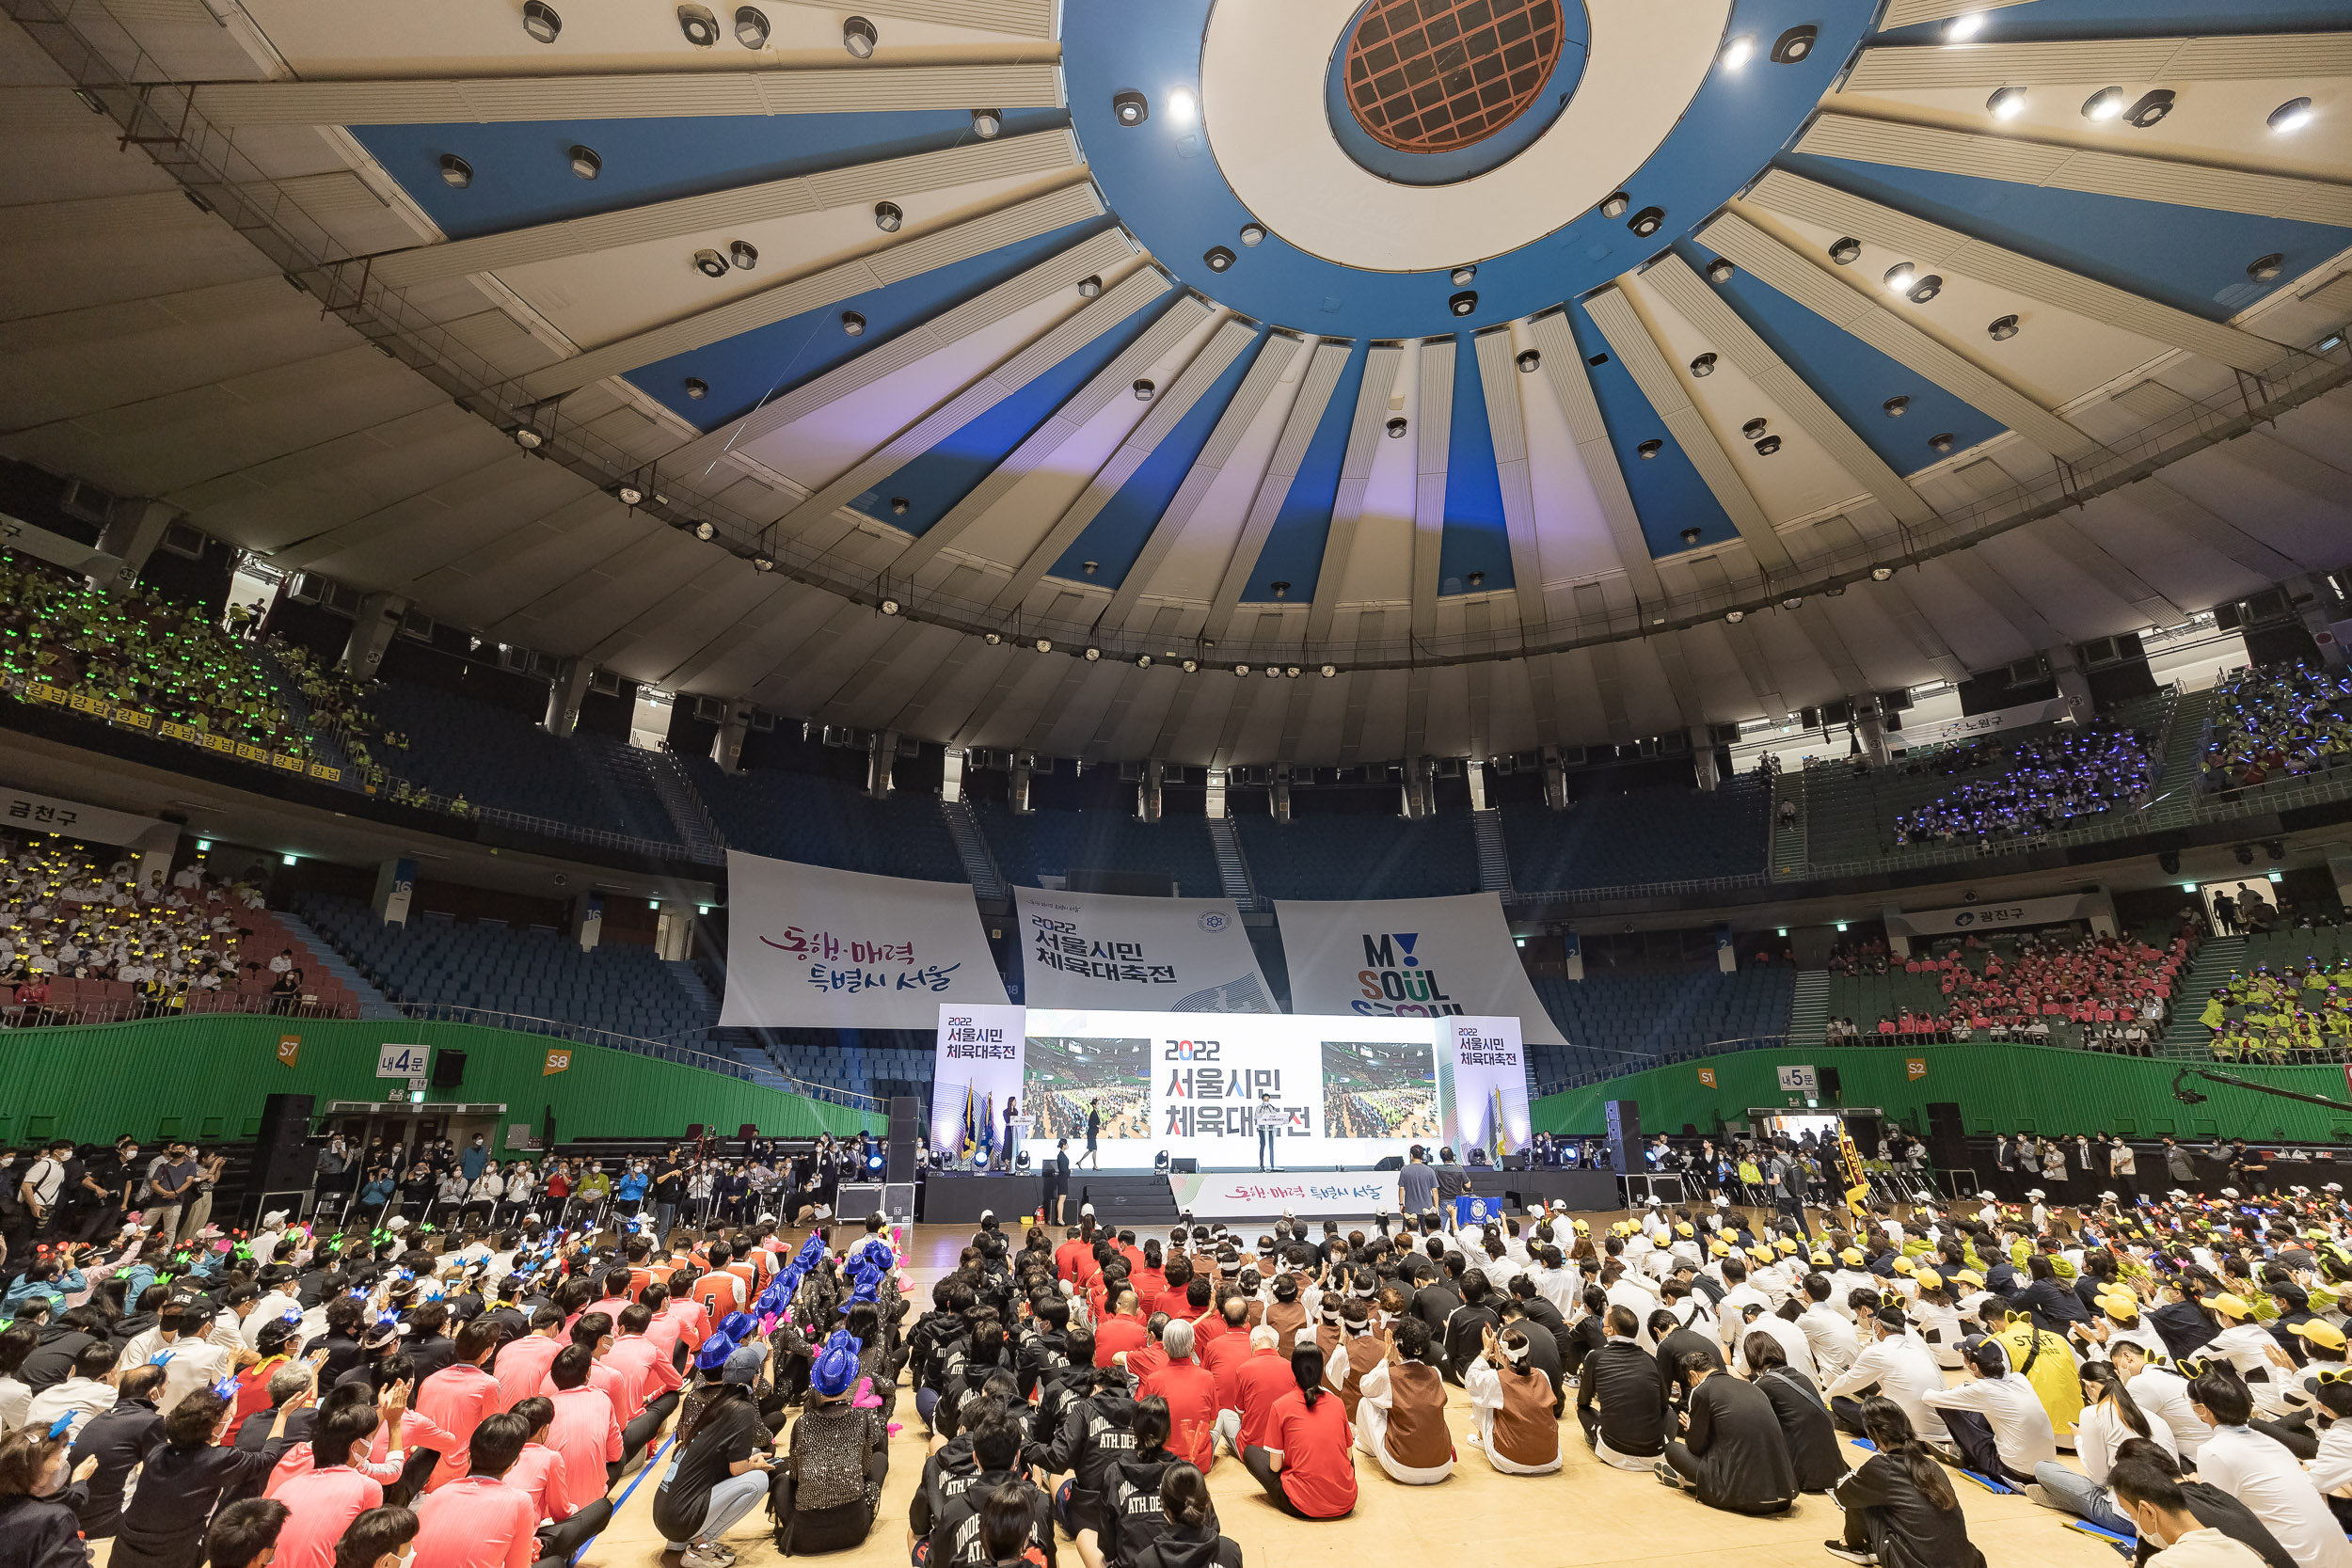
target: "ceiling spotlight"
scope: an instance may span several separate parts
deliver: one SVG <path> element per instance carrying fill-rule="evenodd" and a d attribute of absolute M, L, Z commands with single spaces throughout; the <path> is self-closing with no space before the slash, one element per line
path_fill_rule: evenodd
<path fill-rule="evenodd" d="M 2249 277 L 2258 281 L 2271 281 L 2280 277 L 2283 269 L 2285 259 L 2281 253 L 2272 253 L 2260 258 L 2249 264 L 2247 270 Z"/>
<path fill-rule="evenodd" d="M 522 24 L 527 33 L 533 40 L 542 44 L 553 44 L 560 34 L 563 24 L 560 15 L 544 0 L 526 0 L 522 13 Z"/>
<path fill-rule="evenodd" d="M 705 248 L 694 253 L 692 260 L 693 266 L 707 277 L 716 278 L 724 277 L 730 269 L 727 261 L 715 250 Z"/>
<path fill-rule="evenodd" d="M 1522 373 L 1532 373 L 1541 366 L 1541 355 L 1538 350 L 1531 348 L 1520 352 L 1516 357 L 1517 368 Z"/>
<path fill-rule="evenodd" d="M 1231 248 L 1217 245 L 1203 254 L 1203 261 L 1212 272 L 1222 273 L 1228 270 L 1234 264 L 1236 258 Z"/>
<path fill-rule="evenodd" d="M 910 499 L 903 496 L 893 496 L 888 501 L 893 515 L 905 515 L 911 508 Z"/>
<path fill-rule="evenodd" d="M 1249 667 L 1246 664 L 1237 664 L 1232 667 L 1232 672 L 1236 677 L 1247 677 L 1249 673 Z"/>
<path fill-rule="evenodd" d="M 1645 461 L 1655 459 L 1663 449 L 1662 439 L 1653 437 L 1643 441 L 1636 448 L 1638 456 Z"/>
<path fill-rule="evenodd" d="M 2152 128 L 2169 116 L 2177 97 L 2173 89 L 2158 88 L 2151 90 L 2132 104 L 2123 116 L 2125 122 L 2138 129 Z"/>
<path fill-rule="evenodd" d="M 889 201 L 877 202 L 873 210 L 874 222 L 879 230 L 884 232 L 896 232 L 902 228 L 904 221 L 903 211 L 896 204 Z"/>
<path fill-rule="evenodd" d="M 2023 114 L 2026 106 L 2026 92 L 2023 87 L 2010 86 L 1998 88 L 1987 101 L 1987 109 L 1994 119 L 2004 120 L 2014 119 Z"/>
<path fill-rule="evenodd" d="M 1988 335 L 1994 341 L 2006 341 L 2017 336 L 2019 331 L 2019 317 L 2013 313 L 1996 319 L 1987 325 Z"/>
<path fill-rule="evenodd" d="M 642 488 L 632 483 L 625 482 L 616 487 L 614 495 L 626 506 L 633 508 L 641 504 L 645 499 L 645 494 Z"/>
<path fill-rule="evenodd" d="M 1299 666 L 1285 666 L 1283 672 L 1284 677 L 1294 679 L 1298 678 L 1302 673 Z"/>
<path fill-rule="evenodd" d="M 1319 667 L 1319 674 L 1326 679 L 1334 678 L 1339 672 L 1336 666 L 1326 662 Z"/>
<path fill-rule="evenodd" d="M 1002 131 L 1002 117 L 999 111 L 993 109 L 972 110 L 971 119 L 971 129 L 977 138 L 982 140 L 995 139 Z"/>
<path fill-rule="evenodd" d="M 1386 435 L 1391 438 L 1401 438 L 1407 433 L 1408 421 L 1402 416 L 1392 416 L 1385 422 Z"/>
<path fill-rule="evenodd" d="M 1947 24 L 1945 36 L 1947 41 L 1952 43 L 1963 42 L 1973 38 L 1981 30 L 1985 20 L 1982 12 L 1972 12 L 1952 19 Z"/>
<path fill-rule="evenodd" d="M 1940 454 L 1947 454 L 1953 451 L 1956 443 L 1956 436 L 1950 433 L 1940 433 L 1931 438 L 1929 444 L 1932 450 Z"/>
<path fill-rule="evenodd" d="M 1155 394 L 1156 389 L 1155 385 L 1151 379 L 1137 379 L 1133 385 L 1133 394 L 1137 401 L 1150 402 Z"/>
<path fill-rule="evenodd" d="M 458 189 L 464 189 L 470 185 L 473 178 L 473 168 L 466 160 L 453 153 L 442 155 L 439 161 L 440 177 L 447 185 Z"/>
<path fill-rule="evenodd" d="M 1736 268 L 1728 260 L 1719 259 L 1709 264 L 1706 270 L 1706 276 L 1710 282 L 1720 285 L 1726 284 L 1736 276 Z"/>
<path fill-rule="evenodd" d="M 1033 645 L 1035 650 L 1041 654 L 1051 653 L 1053 645 L 1050 640 L 1041 638 L 1035 641 Z"/>
<path fill-rule="evenodd" d="M 739 270 L 750 270 L 756 265 L 758 259 L 758 250 L 749 243 L 741 240 L 735 240 L 730 243 L 728 249 L 729 259 L 733 266 Z"/>
<path fill-rule="evenodd" d="M 1690 363 L 1688 368 L 1692 375 L 1696 378 L 1705 378 L 1714 373 L 1718 364 L 1718 356 L 1712 352 L 1707 352 L 1696 356 Z"/>
<path fill-rule="evenodd" d="M 2096 122 L 2104 122 L 2121 118 L 2129 101 L 2122 87 L 2110 86 L 2096 92 L 2084 103 L 2081 112 L 2085 118 Z"/>
<path fill-rule="evenodd" d="M 683 389 L 690 400 L 702 401 L 707 397 L 709 388 L 707 383 L 699 377 L 686 377 Z"/>
<path fill-rule="evenodd" d="M 1722 53 L 1722 63 L 1727 71 L 1739 71 L 1751 61 L 1756 52 L 1756 43 L 1755 38 L 1749 35 L 1740 35 L 1730 40 Z"/>
<path fill-rule="evenodd" d="M 771 558 L 765 556 L 755 556 L 752 560 L 752 563 L 756 571 L 763 573 L 772 572 L 774 566 L 774 562 Z"/>
<path fill-rule="evenodd" d="M 1751 440 L 1756 439 L 1765 434 L 1769 422 L 1764 418 L 1758 417 L 1746 421 L 1742 428 L 1742 436 Z"/>
<path fill-rule="evenodd" d="M 1834 263 L 1842 266 L 1850 264 L 1860 257 L 1862 249 L 1861 243 L 1851 235 L 1840 239 L 1830 247 L 1828 253 Z"/>
<path fill-rule="evenodd" d="M 1891 418 L 1902 418 L 1909 410 L 1912 399 L 1907 395 L 1898 395 L 1885 400 L 1882 409 Z"/>
<path fill-rule="evenodd" d="M 1702 531 L 1696 527 L 1686 527 L 1679 531 L 1679 538 L 1685 546 L 1695 546 L 1701 542 Z"/>
<path fill-rule="evenodd" d="M 879 601 L 878 609 L 886 616 L 894 616 L 899 613 L 900 608 L 899 602 L 893 598 L 885 597 Z"/>
<path fill-rule="evenodd" d="M 1883 281 L 1887 289 L 1898 293 L 1908 293 L 1918 278 L 1915 264 L 1907 261 L 1891 267 L 1883 276 Z"/>
<path fill-rule="evenodd" d="M 844 334 L 852 337 L 862 336 L 866 328 L 866 320 L 861 313 L 853 310 L 841 312 L 840 323 Z"/>
<path fill-rule="evenodd" d="M 1755 442 L 1755 449 L 1760 456 L 1770 456 L 1781 450 L 1782 438 L 1776 435 L 1764 436 Z"/>
<path fill-rule="evenodd" d="M 1931 275 L 1917 280 L 1906 293 L 1912 303 L 1922 304 L 1930 302 L 1940 294 L 1944 280 L 1937 275 Z"/>
<path fill-rule="evenodd" d="M 1090 578 L 1096 575 L 1099 569 L 1099 562 L 1089 560 L 1081 562 L 1081 569 L 1083 574 Z"/>
<path fill-rule="evenodd" d="M 1253 248 L 1261 245 L 1266 237 L 1266 231 L 1263 227 L 1254 222 L 1242 226 L 1237 236 L 1245 246 Z"/>
<path fill-rule="evenodd" d="M 1477 271 L 1476 265 L 1458 266 L 1453 269 L 1450 276 L 1452 283 L 1458 288 L 1465 287 L 1474 280 Z"/>
<path fill-rule="evenodd" d="M 1629 227 L 1636 236 L 1645 238 L 1655 235 L 1662 227 L 1665 215 L 1663 208 L 1654 206 L 1644 209 L 1634 216 Z"/>
<path fill-rule="evenodd" d="M 701 5 L 680 5 L 676 10 L 677 21 L 688 42 L 698 48 L 713 47 L 721 35 L 718 24 L 712 13 Z"/>
<path fill-rule="evenodd" d="M 739 43 L 747 49 L 757 50 L 766 47 L 771 30 L 771 24 L 766 15 L 754 6 L 739 7 L 734 15 L 734 28 Z"/>
<path fill-rule="evenodd" d="M 651 502 L 655 507 L 665 508 L 670 504 L 670 499 L 664 494 L 657 491 L 653 493 L 650 498 Z"/>
<path fill-rule="evenodd" d="M 1604 217 L 1613 220 L 1623 216 L 1629 210 L 1630 200 L 1629 194 L 1620 190 L 1604 198 L 1599 205 L 1599 211 Z"/>
<path fill-rule="evenodd" d="M 1180 126 L 1191 124 L 1197 117 L 1198 102 L 1191 91 L 1180 87 L 1169 92 L 1166 101 L 1168 117 L 1173 123 Z"/>
<path fill-rule="evenodd" d="M 1003 640 L 1001 634 L 992 631 L 984 634 L 984 641 L 986 645 L 993 646 L 1001 645 Z"/>
<path fill-rule="evenodd" d="M 1149 669 L 1152 663 L 1152 657 L 1148 652 L 1138 654 L 1134 661 L 1137 668 Z"/>
<path fill-rule="evenodd" d="M 1263 673 L 1269 680 L 1278 680 L 1283 677 L 1280 668 L 1269 665 L 1264 668 Z"/>
<path fill-rule="evenodd" d="M 535 451 L 544 444 L 546 437 L 541 432 L 529 425 L 515 427 L 509 434 L 518 446 L 527 451 Z"/>
<path fill-rule="evenodd" d="M 1783 608 L 1793 610 L 1801 607 L 1803 601 L 1802 596 L 1791 595 L 1780 601 Z"/>
<path fill-rule="evenodd" d="M 592 181 L 596 179 L 601 169 L 601 158 L 595 150 L 583 145 L 575 144 L 569 148 L 568 156 L 571 171 L 580 179 Z"/>
<path fill-rule="evenodd" d="M 1726 623 L 1737 625 L 1744 620 L 1744 611 L 1735 609 L 1726 612 L 1724 618 Z"/>
<path fill-rule="evenodd" d="M 698 540 L 707 542 L 714 538 L 716 533 L 715 526 L 707 520 L 696 522 L 691 531 Z"/>
<path fill-rule="evenodd" d="M 1871 569 L 1870 576 L 1872 580 L 1883 582 L 1890 579 L 1896 571 L 1894 567 L 1883 565 L 1878 565 Z"/>
<path fill-rule="evenodd" d="M 1180 667 L 1183 673 L 1188 674 L 1197 673 L 1199 669 L 1198 660 L 1187 658 L 1183 660 Z"/>
<path fill-rule="evenodd" d="M 2266 120 L 2269 130 L 2275 134 L 2289 135 L 2300 131 L 2309 125 L 2313 118 L 2312 102 L 2309 97 L 2299 97 L 2281 104 L 2271 112 Z"/>
<path fill-rule="evenodd" d="M 1775 63 L 1789 64 L 1798 63 L 1808 57 L 1818 40 L 1819 28 L 1809 24 L 1789 28 L 1776 40 L 1769 57 Z"/>
<path fill-rule="evenodd" d="M 1090 276 L 1080 280 L 1076 288 L 1082 298 L 1091 299 L 1099 296 L 1103 291 L 1103 283 L 1099 276 Z"/>
<path fill-rule="evenodd" d="M 1482 588 L 1486 576 L 1483 570 L 1474 570 L 1468 574 L 1467 582 L 1471 589 Z"/>
<path fill-rule="evenodd" d="M 857 59 L 870 58 L 878 47 L 879 36 L 874 24 L 864 17 L 854 15 L 846 19 L 843 24 L 842 40 L 845 50 Z"/>
<path fill-rule="evenodd" d="M 1083 651 L 1083 658 L 1088 662 L 1098 662 L 1101 657 L 1101 650 L 1094 646 L 1088 646 Z"/>
<path fill-rule="evenodd" d="M 1269 583 L 1269 589 L 1277 600 L 1285 599 L 1292 585 L 1287 579 L 1279 579 Z"/>
<path fill-rule="evenodd" d="M 1479 297 L 1475 292 L 1467 290 L 1453 294 L 1448 301 L 1450 312 L 1458 317 L 1466 317 L 1475 312 Z"/>
<path fill-rule="evenodd" d="M 1140 124 L 1149 118 L 1149 103 L 1141 92 L 1127 90 L 1115 94 L 1112 103 L 1114 118 L 1120 125 L 1130 127 Z"/>

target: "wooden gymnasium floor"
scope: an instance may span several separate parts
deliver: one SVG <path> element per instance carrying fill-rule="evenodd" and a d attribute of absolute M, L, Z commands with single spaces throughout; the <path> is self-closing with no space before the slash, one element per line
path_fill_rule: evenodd
<path fill-rule="evenodd" d="M 1347 1520 L 1310 1525 L 1276 1511 L 1235 1460 L 1221 1456 L 1209 1477 L 1223 1528 L 1253 1564 L 1360 1568 L 1365 1563 L 1454 1560 L 1467 1545 L 1481 1548 L 1490 1562 L 1534 1568 L 1565 1563 L 1746 1568 L 1819 1568 L 1838 1563 L 1820 1544 L 1842 1533 L 1842 1515 L 1826 1498 L 1807 1497 L 1786 1517 L 1760 1520 L 1724 1513 L 1667 1491 L 1651 1476 L 1603 1466 L 1589 1454 L 1571 1415 L 1563 1419 L 1564 1470 L 1547 1478 L 1495 1473 L 1458 1435 L 1471 1425 L 1466 1398 L 1454 1389 L 1458 1460 L 1453 1477 L 1435 1488 L 1406 1488 L 1391 1481 L 1367 1456 L 1359 1453 L 1359 1505 Z M 2120 1560 L 2109 1544 L 2064 1527 L 2062 1515 L 2017 1497 L 1995 1497 L 1963 1480 L 1957 1483 L 1972 1537 L 1994 1568 L 2113 1568 Z M 908 1562 L 906 1515 L 926 1452 L 909 1399 L 900 1398 L 903 1429 L 893 1444 L 892 1464 L 876 1528 L 862 1549 L 827 1560 L 862 1568 L 901 1568 Z M 650 1520 L 653 1477 L 632 1494 L 581 1560 L 583 1568 L 675 1568 Z M 939 1274 L 952 1264 L 971 1232 L 961 1227 L 917 1226 L 908 1250 L 919 1311 Z M 744 1568 L 779 1563 L 762 1510 L 741 1521 L 726 1540 Z M 1057 1548 L 1063 1568 L 1079 1563 L 1074 1546 L 1064 1538 Z M 1623 1215 L 1589 1215 L 1597 1228 Z M 1852 1464 L 1867 1456 L 1849 1449 Z"/>

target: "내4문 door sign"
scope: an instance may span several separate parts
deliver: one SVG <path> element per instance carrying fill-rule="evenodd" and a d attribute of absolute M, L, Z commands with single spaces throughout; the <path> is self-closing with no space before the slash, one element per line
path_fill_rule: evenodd
<path fill-rule="evenodd" d="M 384 1044 L 379 1047 L 379 1054 L 375 1076 L 382 1078 L 423 1080 L 428 1072 L 428 1048 L 421 1044 Z"/>

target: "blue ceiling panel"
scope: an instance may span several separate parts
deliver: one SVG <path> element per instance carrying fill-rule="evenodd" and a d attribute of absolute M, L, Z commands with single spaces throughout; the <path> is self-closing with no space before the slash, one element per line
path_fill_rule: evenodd
<path fill-rule="evenodd" d="M 1644 535 L 1654 559 L 1737 539 L 1739 531 L 1629 372 L 1617 361 L 1605 338 L 1580 307 L 1566 312 L 1640 520 Z M 1644 459 L 1637 449 L 1652 438 L 1663 443 L 1653 458 Z M 1679 535 L 1684 529 L 1697 529 L 1699 537 L 1687 543 Z"/>
<path fill-rule="evenodd" d="M 1250 580 L 1242 591 L 1243 603 L 1276 603 L 1272 583 L 1287 582 L 1284 600 L 1311 601 L 1318 581 L 1339 482 L 1369 353 L 1368 342 L 1356 341 L 1331 398 L 1262 549 Z"/>
<path fill-rule="evenodd" d="M 1491 432 L 1476 353 L 1467 335 L 1456 346 L 1439 564 L 1439 594 L 1499 591 L 1514 586 L 1513 570 Z M 1474 585 L 1469 580 L 1475 573 L 1483 579 Z"/>

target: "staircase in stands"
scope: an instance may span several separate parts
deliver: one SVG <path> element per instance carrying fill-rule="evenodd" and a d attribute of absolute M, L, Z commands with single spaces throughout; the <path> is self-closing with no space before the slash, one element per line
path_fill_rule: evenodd
<path fill-rule="evenodd" d="M 1241 911 L 1251 911 L 1263 909 L 1240 843 L 1237 827 L 1230 817 L 1212 816 L 1206 820 L 1224 894 L 1232 899 Z"/>
<path fill-rule="evenodd" d="M 2200 1021 L 2208 997 L 2226 981 L 2232 971 L 2243 969 L 2247 945 L 2242 936 L 2215 936 L 2201 945 L 2193 963 L 2175 990 L 2171 1000 L 2172 1011 L 2160 1043 L 2159 1055 L 2203 1060 L 2211 1059 L 2211 1030 Z"/>
<path fill-rule="evenodd" d="M 651 751 L 634 746 L 616 746 L 601 750 L 601 759 L 612 768 L 632 772 L 659 800 L 677 836 L 694 860 L 714 864 L 724 863 L 725 843 L 709 812 L 674 756 L 666 750 Z"/>
<path fill-rule="evenodd" d="M 982 901 L 1000 902 L 1009 899 L 1010 893 L 968 802 L 961 800 L 951 801 L 943 799 L 940 802 L 942 816 L 977 896 Z"/>
<path fill-rule="evenodd" d="M 1498 893 L 1506 900 L 1515 896 L 1502 818 L 1498 809 L 1473 810 L 1470 815 L 1478 862 L 1480 890 Z"/>
<path fill-rule="evenodd" d="M 1785 772 L 1775 776 L 1772 783 L 1772 819 L 1770 848 L 1772 873 L 1783 878 L 1800 875 L 1809 859 L 1805 779 L 1803 768 L 1793 773 Z M 1783 801 L 1793 801 L 1798 810 L 1785 826 L 1780 819 Z"/>
<path fill-rule="evenodd" d="M 752 1037 L 752 1031 L 717 1027 L 722 1006 L 698 965 L 691 960 L 663 960 L 661 968 L 693 1002 L 704 1034 L 701 1038 L 675 1042 L 739 1063 L 751 1071 L 754 1081 L 772 1088 L 788 1088 L 787 1080 L 765 1046 Z"/>
<path fill-rule="evenodd" d="M 358 1002 L 358 1019 L 381 1021 L 402 1018 L 398 1008 L 318 931 L 288 909 L 271 911 L 287 933 L 305 946 L 318 964 L 349 990 Z"/>
<path fill-rule="evenodd" d="M 1828 1015 L 1829 976 L 1825 970 L 1800 970 L 1793 984 L 1787 1037 L 1792 1046 L 1819 1044 L 1823 1040 Z"/>

